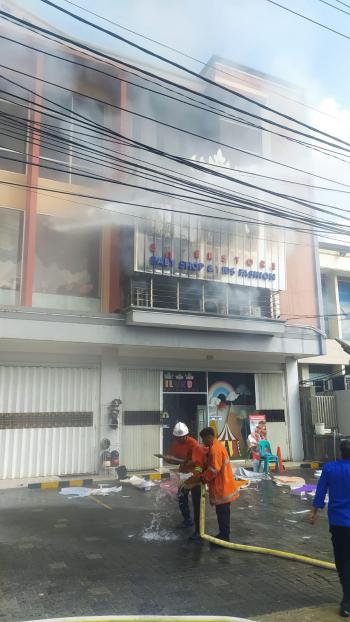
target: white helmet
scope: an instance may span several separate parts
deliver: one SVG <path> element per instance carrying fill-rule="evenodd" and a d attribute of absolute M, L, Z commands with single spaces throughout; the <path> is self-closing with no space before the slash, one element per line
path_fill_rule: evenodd
<path fill-rule="evenodd" d="M 188 435 L 189 434 L 189 430 L 186 424 L 182 423 L 183 422 L 178 422 L 175 426 L 173 430 L 173 435 L 177 437 L 183 437 Z"/>

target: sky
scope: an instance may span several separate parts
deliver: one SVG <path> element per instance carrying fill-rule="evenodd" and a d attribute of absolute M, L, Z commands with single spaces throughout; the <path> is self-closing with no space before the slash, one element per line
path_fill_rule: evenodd
<path fill-rule="evenodd" d="M 316 105 L 326 98 L 333 98 L 339 107 L 350 108 L 350 82 L 348 78 L 348 63 L 350 52 L 350 41 L 303 20 L 263 0 L 154 0 L 89 0 L 72 0 L 78 4 L 124 26 L 204 61 L 208 60 L 212 55 L 217 55 L 286 80 L 302 87 L 309 102 Z M 111 48 L 112 52 L 131 56 L 135 55 L 132 48 L 98 32 L 90 27 L 79 23 L 37 0 L 17 0 L 17 4 L 41 17 L 56 27 L 91 43 Z M 281 4 L 287 6 L 350 36 L 350 8 L 347 15 L 327 6 L 319 0 L 281 0 Z M 114 30 L 148 47 L 199 71 L 200 65 L 129 33 L 124 32 L 117 28 L 81 11 L 64 0 L 54 0 L 60 5 L 101 25 Z M 332 4 L 347 11 L 337 0 L 331 0 Z"/>

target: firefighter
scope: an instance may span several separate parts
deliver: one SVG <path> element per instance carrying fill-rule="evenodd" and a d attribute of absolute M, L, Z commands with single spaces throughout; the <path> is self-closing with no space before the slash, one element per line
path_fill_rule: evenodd
<path fill-rule="evenodd" d="M 234 479 L 229 457 L 224 445 L 216 438 L 213 428 L 208 427 L 199 432 L 205 446 L 208 447 L 207 466 L 200 476 L 202 483 L 208 484 L 210 503 L 215 506 L 219 528 L 219 533 L 216 537 L 221 540 L 230 541 L 230 503 L 239 497 L 238 490 L 241 484 Z"/>
<path fill-rule="evenodd" d="M 180 486 L 178 494 L 179 507 L 183 517 L 182 527 L 188 527 L 195 526 L 195 530 L 190 540 L 199 540 L 199 523 L 200 505 L 201 489 L 199 476 L 204 472 L 205 460 L 205 449 L 199 444 L 197 440 L 189 435 L 189 430 L 186 424 L 178 421 L 173 430 L 173 441 L 166 455 L 161 456 L 168 464 L 178 464 L 180 473 L 191 473 L 196 476 L 197 482 L 191 489 L 194 523 L 192 522 L 189 504 L 189 494 L 190 490 L 184 486 Z"/>

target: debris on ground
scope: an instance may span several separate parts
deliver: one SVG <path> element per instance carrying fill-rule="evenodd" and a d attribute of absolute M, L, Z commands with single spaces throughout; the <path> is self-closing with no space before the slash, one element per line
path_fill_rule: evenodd
<path fill-rule="evenodd" d="M 305 481 L 306 480 L 301 477 L 295 476 L 284 476 L 278 475 L 280 476 L 274 476 L 273 478 L 273 482 L 278 486 L 288 486 L 292 489 L 295 488 L 299 488 L 305 485 Z"/>
<path fill-rule="evenodd" d="M 100 496 L 106 496 L 110 494 L 122 492 L 122 486 L 116 487 L 117 486 L 111 487 L 105 487 L 101 486 L 100 488 L 91 490 L 91 495 Z"/>
<path fill-rule="evenodd" d="M 75 497 L 85 497 L 90 495 L 91 493 L 91 489 L 86 487 L 63 487 L 59 492 L 59 494 L 66 496 Z"/>
<path fill-rule="evenodd" d="M 140 490 L 142 490 L 146 491 L 151 489 L 155 484 L 150 480 L 144 480 L 144 479 L 134 475 L 127 479 L 120 480 L 120 483 L 130 485 Z"/>
<path fill-rule="evenodd" d="M 314 494 L 316 490 L 316 485 L 310 484 L 305 484 L 301 486 L 296 488 L 293 487 L 291 490 L 291 494 L 294 495 L 299 495 L 312 494 L 314 497 Z"/>
<path fill-rule="evenodd" d="M 85 497 L 93 495 L 96 496 L 107 496 L 114 493 L 118 493 L 122 491 L 122 486 L 118 487 L 102 487 L 95 489 L 90 488 L 86 487 L 65 487 L 60 490 L 59 494 L 66 496 L 73 497 Z"/>
<path fill-rule="evenodd" d="M 266 476 L 265 473 L 260 473 L 248 470 L 243 467 L 240 467 L 235 470 L 234 475 L 236 480 L 244 480 L 259 481 L 269 479 L 269 476 Z"/>

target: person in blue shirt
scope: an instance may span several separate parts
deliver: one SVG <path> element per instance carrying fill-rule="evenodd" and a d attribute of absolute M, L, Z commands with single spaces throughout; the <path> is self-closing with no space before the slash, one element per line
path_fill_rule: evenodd
<path fill-rule="evenodd" d="M 339 613 L 343 617 L 350 617 L 350 440 L 344 439 L 340 443 L 341 460 L 325 464 L 317 487 L 312 509 L 309 516 L 309 520 L 311 524 L 315 523 L 319 509 L 323 509 L 325 505 L 325 499 L 327 492 L 329 497 L 328 508 L 328 517 L 334 552 L 335 563 L 343 591 L 343 597 Z"/>

